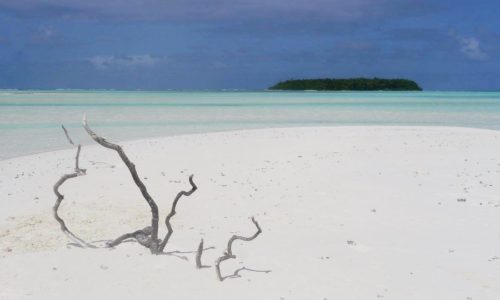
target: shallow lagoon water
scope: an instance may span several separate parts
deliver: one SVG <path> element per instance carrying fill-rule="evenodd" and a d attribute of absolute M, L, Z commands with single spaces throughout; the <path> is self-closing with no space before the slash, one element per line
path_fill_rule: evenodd
<path fill-rule="evenodd" d="M 500 92 L 266 92 L 191 92 L 97 91 L 7 91 L 0 91 L 0 137 L 3 142 L 0 147 L 0 159 L 8 158 L 69 147 L 59 125 L 64 124 L 69 130 L 74 140 L 86 144 L 92 143 L 80 126 L 83 113 L 88 115 L 89 122 L 95 130 L 114 141 L 180 134 L 241 129 L 276 127 L 363 125 L 456 126 L 495 129 L 500 129 Z"/>

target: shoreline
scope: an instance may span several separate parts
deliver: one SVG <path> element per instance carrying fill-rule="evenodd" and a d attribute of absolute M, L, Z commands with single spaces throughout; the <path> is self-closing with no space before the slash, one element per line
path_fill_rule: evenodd
<path fill-rule="evenodd" d="M 472 130 L 487 131 L 500 132 L 500 129 L 486 128 L 463 126 L 447 126 L 425 125 L 366 125 L 361 124 L 357 125 L 338 125 L 318 126 L 314 125 L 308 126 L 280 127 L 249 128 L 247 129 L 226 129 L 204 132 L 182 133 L 167 135 L 151 136 L 151 137 L 116 140 L 110 139 L 113 142 L 122 145 L 122 144 L 133 143 L 142 141 L 147 142 L 151 140 L 160 140 L 175 137 L 191 136 L 212 134 L 233 133 L 252 131 L 280 130 L 313 129 L 320 129 L 337 128 L 341 129 L 358 128 L 378 128 L 411 129 L 428 129 L 445 130 L 447 129 L 452 130 L 456 129 L 461 130 Z M 42 151 L 5 158 L 0 158 L 0 163 L 5 161 L 34 156 L 39 156 L 46 153 L 66 151 L 70 146 L 68 143 L 68 146 L 46 151 Z M 86 135 L 85 136 L 87 139 L 86 143 L 81 143 L 82 149 L 95 146 L 100 147 Z M 64 134 L 61 129 L 61 138 L 64 139 Z M 76 128 L 71 128 L 73 132 Z M 83 126 L 80 130 L 84 131 Z"/>
<path fill-rule="evenodd" d="M 100 133 L 117 141 L 124 141 L 184 134 L 261 128 L 344 126 L 454 126 L 500 130 L 497 116 L 500 111 L 500 93 L 449 92 L 351 93 L 347 92 L 337 93 L 265 93 L 224 93 L 208 92 L 204 94 L 196 93 L 133 93 L 107 92 L 83 93 L 75 92 L 70 95 L 66 94 L 0 95 L 1 114 L 0 138 L 6 142 L 0 151 L 0 160 L 65 148 L 67 144 L 60 131 L 60 125 L 64 124 L 76 140 L 91 142 L 87 135 L 79 129 L 83 112 L 89 113 L 89 121 Z"/>

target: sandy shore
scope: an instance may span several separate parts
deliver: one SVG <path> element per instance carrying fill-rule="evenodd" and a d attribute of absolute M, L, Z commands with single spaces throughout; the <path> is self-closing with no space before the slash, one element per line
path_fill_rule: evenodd
<path fill-rule="evenodd" d="M 167 249 L 172 255 L 154 256 L 136 243 L 126 243 L 114 249 L 80 249 L 71 246 L 50 214 L 55 198 L 51 188 L 61 175 L 73 171 L 74 149 L 0 161 L 0 299 L 341 299 L 500 299 L 500 132 L 490 130 L 426 127 L 332 127 L 253 130 L 179 136 L 122 143 L 161 209 L 163 220 L 177 191 L 189 188 L 188 176 L 193 173 L 200 190 L 188 198 L 182 199 L 173 220 L 174 234 Z M 87 175 L 70 181 L 60 189 L 66 196 L 60 211 L 71 229 L 89 241 L 107 240 L 149 224 L 149 209 L 115 152 L 95 145 L 82 149 L 81 166 L 88 169 Z M 223 273 L 230 274 L 242 267 L 253 269 L 240 272 L 241 277 L 218 282 L 213 268 L 195 269 L 193 253 L 202 237 L 205 241 L 204 263 L 211 265 L 223 252 L 228 238 L 233 234 L 252 235 L 255 229 L 250 219 L 254 215 L 264 232 L 253 242 L 234 244 L 237 259 L 222 264 Z"/>

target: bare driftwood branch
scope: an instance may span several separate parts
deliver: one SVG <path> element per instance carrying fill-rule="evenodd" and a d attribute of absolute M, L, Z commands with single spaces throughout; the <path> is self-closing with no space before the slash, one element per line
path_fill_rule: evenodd
<path fill-rule="evenodd" d="M 232 251 L 232 245 L 234 241 L 238 240 L 247 241 L 251 241 L 255 239 L 262 231 L 258 223 L 253 216 L 251 219 L 257 229 L 256 233 L 250 237 L 245 237 L 234 235 L 229 239 L 227 246 L 227 248 L 223 256 L 220 257 L 216 260 L 215 265 L 216 273 L 220 282 L 229 277 L 223 277 L 221 274 L 220 265 L 223 261 L 236 258 Z"/>
<path fill-rule="evenodd" d="M 167 216 L 165 220 L 165 223 L 168 231 L 165 237 L 161 242 L 158 248 L 159 252 L 163 252 L 164 249 L 170 238 L 173 233 L 173 229 L 171 225 L 170 221 L 172 218 L 176 213 L 176 207 L 179 200 L 182 196 L 186 196 L 187 197 L 197 190 L 197 187 L 193 180 L 193 175 L 189 176 L 189 181 L 191 185 L 191 190 L 187 191 L 180 191 L 175 198 L 172 204 L 172 207 L 170 212 Z"/>
<path fill-rule="evenodd" d="M 130 173 L 134 181 L 138 188 L 150 207 L 152 216 L 151 225 L 151 240 L 149 244 L 149 248 L 153 254 L 157 254 L 161 252 L 159 249 L 158 231 L 159 215 L 158 211 L 158 207 L 156 203 L 153 199 L 148 192 L 146 187 L 140 178 L 136 170 L 135 166 L 126 155 L 121 146 L 109 142 L 104 138 L 98 135 L 93 131 L 89 128 L 86 117 L 85 115 L 83 118 L 83 125 L 85 129 L 92 139 L 102 146 L 109 149 L 115 150 L 129 170 Z"/>
<path fill-rule="evenodd" d="M 85 174 L 81 173 L 74 172 L 76 173 L 67 174 L 63 175 L 55 184 L 53 190 L 57 197 L 56 202 L 53 207 L 53 215 L 56 220 L 60 225 L 62 231 L 74 242 L 78 244 L 83 247 L 94 248 L 96 247 L 86 242 L 72 233 L 66 225 L 63 219 L 59 216 L 58 211 L 60 205 L 64 198 L 64 196 L 59 191 L 59 187 L 64 184 L 66 180 L 80 176 Z"/>
<path fill-rule="evenodd" d="M 75 146 L 74 142 L 73 142 L 68 133 L 68 132 L 64 126 L 65 125 L 61 125 L 62 128 L 68 141 L 70 144 Z"/>
<path fill-rule="evenodd" d="M 80 169 L 79 166 L 79 157 L 81 150 L 81 145 L 75 145 L 75 144 L 72 140 L 67 130 L 64 125 L 61 125 L 62 128 L 69 143 L 74 146 L 77 147 L 77 150 L 75 158 L 75 172 L 79 173 L 83 173 L 83 175 L 85 174 L 86 170 L 84 169 Z"/>
<path fill-rule="evenodd" d="M 80 173 L 82 173 L 84 176 L 86 173 L 86 169 L 81 169 L 79 166 L 79 158 L 81 150 L 81 146 L 80 143 L 77 147 L 77 152 L 75 158 L 75 172 Z"/>
<path fill-rule="evenodd" d="M 60 225 L 62 231 L 74 242 L 82 247 L 95 248 L 96 247 L 86 242 L 82 239 L 73 234 L 66 225 L 63 219 L 58 215 L 58 210 L 64 198 L 64 195 L 60 193 L 59 188 L 69 179 L 75 178 L 86 174 L 85 170 L 79 168 L 79 157 L 81 149 L 81 145 L 78 145 L 76 154 L 75 159 L 75 172 L 73 173 L 63 175 L 55 184 L 53 188 L 54 194 L 58 197 L 53 207 L 53 215 L 56 220 Z M 71 145 L 75 145 L 69 136 L 68 132 L 64 126 L 62 126 L 66 136 Z"/>
<path fill-rule="evenodd" d="M 134 239 L 140 244 L 150 249 L 152 240 L 151 240 L 150 236 L 152 232 L 152 228 L 149 226 L 141 230 L 138 230 L 132 233 L 128 233 L 121 236 L 114 240 L 107 243 L 108 248 L 109 247 L 114 247 L 129 239 Z"/>
<path fill-rule="evenodd" d="M 208 268 L 211 266 L 207 266 L 202 264 L 201 259 L 203 253 L 204 247 L 203 249 L 204 244 L 204 240 L 202 238 L 201 240 L 197 250 L 196 259 L 196 268 L 199 269 L 204 268 Z"/>
<path fill-rule="evenodd" d="M 241 273 L 239 272 L 246 271 L 259 273 L 263 273 L 267 274 L 271 272 L 271 270 L 260 270 L 252 269 L 244 267 L 242 267 L 238 269 L 231 275 L 226 276 L 225 278 L 240 278 L 243 276 L 239 274 Z"/>

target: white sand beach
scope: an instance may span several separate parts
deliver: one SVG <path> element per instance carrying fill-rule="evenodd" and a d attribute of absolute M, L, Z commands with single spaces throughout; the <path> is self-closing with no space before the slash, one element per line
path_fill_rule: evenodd
<path fill-rule="evenodd" d="M 166 230 L 163 221 L 176 194 L 189 188 L 188 177 L 192 173 L 199 188 L 191 197 L 181 198 L 173 221 L 174 233 L 166 249 L 169 255 L 152 256 L 147 249 L 134 242 L 124 243 L 113 249 L 83 249 L 72 246 L 53 218 L 51 210 L 56 198 L 51 189 L 60 176 L 73 171 L 75 148 L 0 161 L 0 299 L 332 299 L 500 299 L 500 131 L 449 127 L 320 127 L 251 130 L 174 136 L 121 143 L 161 210 L 161 236 Z M 80 166 L 87 169 L 87 175 L 70 180 L 60 188 L 65 198 L 60 210 L 70 229 L 88 241 L 100 241 L 112 239 L 150 224 L 149 208 L 131 179 L 127 169 L 114 151 L 94 145 L 82 147 Z M 240 277 L 217 281 L 213 263 L 224 252 L 227 241 L 233 234 L 248 236 L 255 232 L 252 215 L 264 230 L 254 241 L 236 242 L 233 249 L 237 257 L 220 265 L 224 274 L 229 275 L 241 268 Z M 202 261 L 212 268 L 195 269 L 195 251 L 201 238 L 206 242 Z"/>

